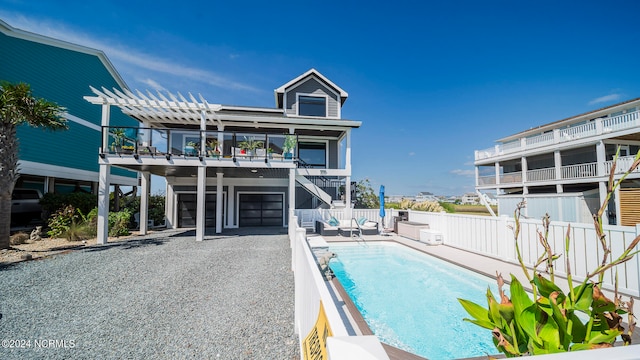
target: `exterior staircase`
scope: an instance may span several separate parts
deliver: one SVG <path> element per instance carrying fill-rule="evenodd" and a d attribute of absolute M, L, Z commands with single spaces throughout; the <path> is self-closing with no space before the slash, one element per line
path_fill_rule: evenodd
<path fill-rule="evenodd" d="M 328 205 L 332 206 L 332 197 L 318 186 L 306 177 L 302 175 L 296 175 L 296 181 L 303 187 L 313 195 Z"/>

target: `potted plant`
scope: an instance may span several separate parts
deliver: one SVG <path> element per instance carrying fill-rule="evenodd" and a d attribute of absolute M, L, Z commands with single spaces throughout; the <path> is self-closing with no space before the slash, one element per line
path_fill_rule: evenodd
<path fill-rule="evenodd" d="M 207 156 L 217 158 L 221 157 L 220 156 L 220 154 L 219 143 L 217 139 L 211 139 L 207 141 Z"/>
<path fill-rule="evenodd" d="M 238 145 L 241 149 L 245 150 L 247 156 L 253 156 L 254 153 L 256 149 L 263 147 L 264 142 L 259 140 L 257 140 L 253 137 L 251 137 L 247 138 L 245 135 L 244 140 L 245 141 L 241 141 Z"/>
<path fill-rule="evenodd" d="M 267 150 L 268 158 L 271 159 L 273 158 L 273 154 L 274 150 L 272 148 L 268 148 Z"/>
<path fill-rule="evenodd" d="M 125 133 L 125 129 L 123 128 L 114 128 L 110 131 L 114 139 L 110 146 L 112 152 L 118 152 L 122 149 L 121 148 L 124 143 Z"/>
<path fill-rule="evenodd" d="M 192 141 L 189 141 L 186 145 L 184 149 L 184 154 L 188 156 L 197 156 L 198 154 L 198 149 L 199 147 L 197 143 Z"/>
<path fill-rule="evenodd" d="M 297 144 L 297 139 L 296 135 L 290 135 L 285 135 L 285 139 L 283 145 L 283 154 L 285 159 L 292 159 L 294 150 Z"/>

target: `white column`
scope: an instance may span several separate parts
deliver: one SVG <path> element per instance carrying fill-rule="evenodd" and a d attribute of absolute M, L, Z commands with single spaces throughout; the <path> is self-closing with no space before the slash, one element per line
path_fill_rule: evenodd
<path fill-rule="evenodd" d="M 97 244 L 106 244 L 108 239 L 108 224 L 109 202 L 110 174 L 110 165 L 106 164 L 99 164 L 99 178 L 98 201 L 97 237 Z"/>
<path fill-rule="evenodd" d="M 607 182 L 603 181 L 599 181 L 599 197 L 600 201 L 598 203 L 600 207 L 605 200 L 607 195 Z M 603 214 L 602 218 L 603 224 L 609 224 L 608 205 L 608 203 Z"/>
<path fill-rule="evenodd" d="M 197 183 L 197 194 L 196 217 L 196 241 L 201 241 L 204 239 L 205 225 L 205 212 L 206 180 L 206 166 L 198 166 Z"/>
<path fill-rule="evenodd" d="M 150 178 L 150 173 L 146 171 L 140 173 L 141 185 L 140 211 L 139 221 L 140 221 L 139 227 L 139 231 L 140 235 L 146 235 L 148 231 L 148 208 L 149 200 Z"/>
<path fill-rule="evenodd" d="M 222 233 L 223 218 L 222 217 L 224 204 L 223 199 L 223 173 L 217 173 L 216 201 L 216 234 Z"/>
<path fill-rule="evenodd" d="M 287 223 L 290 229 L 294 228 L 289 224 L 294 214 L 295 206 L 295 197 L 296 183 L 295 179 L 296 173 L 296 169 L 292 167 L 289 171 L 288 201 L 288 210 L 289 208 L 288 215 Z"/>
<path fill-rule="evenodd" d="M 554 155 L 555 178 L 558 181 L 562 179 L 562 163 L 561 154 L 559 150 L 554 150 Z M 556 185 L 556 189 L 557 193 L 563 193 L 563 187 L 561 183 L 557 183 Z"/>
<path fill-rule="evenodd" d="M 521 158 L 521 165 L 522 171 L 521 169 L 521 174 L 523 189 L 523 194 L 528 194 L 527 175 L 528 167 L 527 163 L 527 159 L 524 155 Z"/>
<path fill-rule="evenodd" d="M 176 206 L 176 201 L 177 201 L 173 186 L 170 182 L 173 178 L 165 178 L 166 182 L 165 212 L 166 222 L 167 228 L 176 229 L 177 227 L 177 220 L 176 215 L 177 211 Z"/>
<path fill-rule="evenodd" d="M 345 160 L 345 168 L 349 173 L 350 176 L 351 174 L 351 129 L 347 129 L 346 134 L 346 139 Z"/>
<path fill-rule="evenodd" d="M 597 171 L 597 175 L 600 176 L 606 176 L 609 175 L 605 173 L 605 165 L 606 157 L 605 146 L 604 142 L 601 140 L 596 143 L 596 153 Z"/>
<path fill-rule="evenodd" d="M 499 185 L 500 183 L 500 163 L 498 162 L 497 161 L 494 165 L 495 171 L 495 181 L 496 185 Z"/>

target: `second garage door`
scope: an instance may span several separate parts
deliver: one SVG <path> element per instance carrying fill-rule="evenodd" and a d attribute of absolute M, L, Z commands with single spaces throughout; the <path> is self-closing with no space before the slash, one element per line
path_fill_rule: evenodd
<path fill-rule="evenodd" d="M 283 226 L 283 194 L 239 194 L 239 226 L 243 227 L 252 226 Z"/>

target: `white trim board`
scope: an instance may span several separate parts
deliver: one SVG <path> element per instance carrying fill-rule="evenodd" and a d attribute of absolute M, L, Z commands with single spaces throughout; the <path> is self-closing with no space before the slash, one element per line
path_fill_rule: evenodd
<path fill-rule="evenodd" d="M 70 179 L 84 181 L 96 182 L 99 177 L 99 172 L 88 171 L 48 164 L 21 160 L 18 163 L 19 174 L 52 177 L 66 179 Z M 138 177 L 133 178 L 117 175 L 111 175 L 111 185 L 138 186 Z"/>

